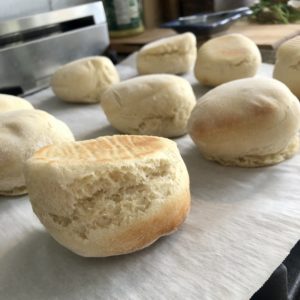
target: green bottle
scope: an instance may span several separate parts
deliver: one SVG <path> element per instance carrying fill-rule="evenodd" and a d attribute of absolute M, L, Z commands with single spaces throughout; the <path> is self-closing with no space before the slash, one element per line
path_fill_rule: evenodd
<path fill-rule="evenodd" d="M 103 2 L 107 18 L 110 36 L 114 38 L 117 37 L 123 37 L 132 35 L 140 33 L 144 31 L 144 28 L 142 18 L 141 8 L 140 4 L 138 0 L 103 0 Z"/>

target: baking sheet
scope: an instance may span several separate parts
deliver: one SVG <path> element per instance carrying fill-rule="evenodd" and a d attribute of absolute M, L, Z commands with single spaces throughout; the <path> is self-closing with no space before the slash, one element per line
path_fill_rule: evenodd
<path fill-rule="evenodd" d="M 94 299 L 220 299 L 240 300 L 249 299 L 263 284 L 275 269 L 285 258 L 300 236 L 300 154 L 276 166 L 252 169 L 247 169 L 224 167 L 203 159 L 189 137 L 185 136 L 176 140 L 191 177 L 192 205 L 191 212 L 183 226 L 174 234 L 160 239 L 150 247 L 133 254 L 108 258 L 82 258 L 72 253 L 55 242 L 42 226 L 33 213 L 27 197 L 0 198 L 0 299 L 44 300 L 61 299 L 67 300 Z M 118 133 L 108 123 L 99 105 L 68 104 L 59 101 L 49 88 L 27 98 L 36 108 L 45 110 L 67 123 L 78 140 L 94 138 L 99 136 Z M 118 66 L 122 79 L 135 76 L 134 55 Z M 200 87 L 191 73 L 185 76 L 192 84 L 195 91 L 198 96 L 206 92 L 206 88 Z M 271 76 L 272 65 L 263 65 L 259 73 L 265 76 Z"/>

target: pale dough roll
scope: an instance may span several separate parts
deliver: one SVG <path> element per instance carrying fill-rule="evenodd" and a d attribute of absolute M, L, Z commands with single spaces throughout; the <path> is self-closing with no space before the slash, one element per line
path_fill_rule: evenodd
<path fill-rule="evenodd" d="M 176 230 L 186 218 L 190 205 L 189 179 L 187 170 L 175 143 L 167 139 L 148 136 L 123 136 L 100 137 L 94 140 L 61 144 L 48 146 L 36 152 L 27 162 L 25 168 L 25 174 L 31 203 L 34 211 L 51 235 L 60 243 L 77 254 L 88 257 L 102 257 L 130 253 L 148 246 L 160 237 Z"/>
<path fill-rule="evenodd" d="M 227 165 L 247 167 L 255 167 L 278 163 L 294 155 L 299 150 L 299 142 L 298 131 L 300 127 L 300 105 L 298 100 L 285 85 L 276 80 L 262 77 L 237 80 L 222 85 L 210 91 L 198 100 L 189 120 L 188 129 L 192 138 L 205 158 Z"/>
<path fill-rule="evenodd" d="M 274 70 L 273 77 L 281 81 L 288 86 L 291 91 L 300 99 L 300 36 L 298 36 L 289 40 L 281 45 L 278 49 L 276 56 L 276 61 Z"/>
<path fill-rule="evenodd" d="M 33 109 L 33 107 L 31 104 L 31 103 L 26 100 L 19 97 L 14 96 L 5 94 L 0 94 L 0 113 L 2 112 L 6 112 L 15 110 L 26 109 Z"/>
<path fill-rule="evenodd" d="M 151 74 L 160 73 L 181 74 L 187 72 L 193 68 L 196 58 L 197 52 L 195 35 L 191 33 L 186 33 L 161 39 L 146 45 L 138 52 L 137 59 L 137 68 L 139 74 Z"/>
<path fill-rule="evenodd" d="M 87 58 L 80 59 L 67 64 L 59 68 L 53 75 L 51 79 L 51 86 L 56 96 L 62 100 L 69 102 L 94 103 L 99 102 L 103 91 L 112 85 L 120 81 L 118 73 L 112 62 L 107 57 L 85 57 Z"/>
<path fill-rule="evenodd" d="M 20 110 L 0 113 L 0 195 L 18 195 L 26 193 L 25 181 L 23 171 L 23 163 L 37 150 L 46 145 L 54 143 L 59 143 L 65 141 L 73 141 L 74 139 L 70 130 L 65 124 L 49 114 L 43 111 L 30 109 L 26 110 Z"/>
<path fill-rule="evenodd" d="M 206 42 L 199 48 L 194 71 L 196 77 L 201 84 L 209 86 L 216 86 L 229 81 L 249 77 L 253 77 L 256 73 L 261 63 L 261 55 L 258 48 L 254 42 L 248 38 L 240 34 L 229 34 L 220 37 L 214 38 Z"/>
<path fill-rule="evenodd" d="M 113 126 L 121 132 L 131 134 L 137 134 L 154 135 L 168 137 L 173 137 L 185 134 L 187 123 L 190 113 L 196 102 L 192 88 L 188 81 L 175 75 L 159 74 L 154 75 L 147 75 L 127 80 L 115 85 L 109 89 L 103 94 L 101 105 L 108 119 Z"/>

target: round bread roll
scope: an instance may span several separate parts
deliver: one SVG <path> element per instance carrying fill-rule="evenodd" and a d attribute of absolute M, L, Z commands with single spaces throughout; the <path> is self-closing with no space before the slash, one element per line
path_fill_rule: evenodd
<path fill-rule="evenodd" d="M 151 244 L 161 236 L 169 234 L 178 228 L 186 218 L 190 205 L 189 179 L 187 170 L 175 143 L 167 139 L 148 136 L 121 136 L 102 137 L 92 140 L 55 145 L 51 145 L 37 151 L 26 163 L 25 174 L 30 200 L 34 211 L 42 223 L 53 237 L 61 244 L 77 254 L 87 257 L 102 257 L 129 253 L 143 248 Z"/>
<path fill-rule="evenodd" d="M 285 85 L 276 80 L 267 78 L 249 78 L 230 82 L 222 85 L 212 90 L 200 98 L 191 115 L 188 125 L 188 130 L 192 138 L 206 159 L 213 160 L 225 165 L 248 167 L 255 167 L 276 164 L 294 155 L 299 150 L 299 142 L 298 131 L 300 127 L 300 105 L 298 100 Z"/>
<path fill-rule="evenodd" d="M 119 75 L 113 63 L 107 57 L 85 57 L 87 58 L 80 59 L 67 64 L 59 68 L 53 75 L 51 79 L 51 87 L 56 96 L 62 100 L 69 102 L 92 103 L 99 102 L 101 95 L 105 89 L 118 82 L 119 82 Z"/>
<path fill-rule="evenodd" d="M 5 94 L 0 94 L 0 113 L 5 112 L 16 110 L 25 109 L 33 109 L 33 107 L 30 102 L 26 101 L 26 100 L 19 97 L 14 96 Z"/>
<path fill-rule="evenodd" d="M 211 86 L 215 86 L 234 80 L 249 77 L 253 77 L 256 73 L 261 63 L 261 56 L 258 48 L 254 42 L 248 38 L 240 34 L 230 34 L 212 39 L 205 43 L 199 48 L 194 71 L 196 79 L 204 85 Z"/>
<path fill-rule="evenodd" d="M 276 56 L 276 61 L 274 70 L 273 77 L 281 81 L 288 86 L 291 91 L 300 99 L 300 36 L 298 36 L 282 44 L 278 49 Z"/>
<path fill-rule="evenodd" d="M 180 74 L 185 73 L 192 69 L 196 59 L 197 51 L 195 34 L 190 33 L 186 33 L 161 39 L 146 45 L 138 52 L 137 59 L 137 68 L 139 74 L 150 74 L 161 73 Z"/>
<path fill-rule="evenodd" d="M 154 135 L 168 137 L 173 137 L 185 134 L 188 118 L 196 102 L 192 88 L 188 81 L 175 75 L 159 74 L 155 75 L 147 75 L 127 80 L 115 85 L 109 89 L 103 94 L 101 105 L 111 125 L 121 132 L 131 134 L 137 134 Z"/>
<path fill-rule="evenodd" d="M 46 145 L 54 143 L 59 143 L 65 141 L 73 141 L 74 139 L 72 134 L 68 127 L 62 122 L 45 112 L 31 109 L 33 110 L 20 110 L 2 113 L 0 115 L 0 195 L 20 195 L 26 193 L 25 181 L 23 171 L 23 163 L 38 149 Z"/>

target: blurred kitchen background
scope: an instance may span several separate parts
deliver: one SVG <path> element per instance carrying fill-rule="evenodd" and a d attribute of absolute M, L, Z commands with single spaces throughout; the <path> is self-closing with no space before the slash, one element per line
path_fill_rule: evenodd
<path fill-rule="evenodd" d="M 147 28 L 157 26 L 161 23 L 174 19 L 180 16 L 186 16 L 197 13 L 219 11 L 231 9 L 243 6 L 250 6 L 259 0 L 136 0 L 139 1 L 144 11 L 144 21 Z M 97 1 L 93 0 L 36 0 L 32 1 L 28 0 L 9 0 L 7 1 L 0 1 L 0 21 L 27 16 L 39 13 L 89 3 Z M 288 1 L 293 2 L 300 7 L 300 1 L 298 0 Z M 285 2 L 281 0 L 274 0 L 274 2 Z"/>
<path fill-rule="evenodd" d="M 163 22 L 182 16 L 203 12 L 211 12 L 215 10 L 218 11 L 252 4 L 254 0 L 245 0 L 241 1 L 237 0 L 197 0 L 145 0 L 141 1 L 144 8 L 144 19 L 146 27 L 151 27 L 156 26 Z M 0 3 L 0 21 L 4 20 L 21 17 L 48 11 L 94 2 L 89 0 L 36 0 L 32 1 L 28 0 L 2 0 Z"/>
<path fill-rule="evenodd" d="M 1 0 L 0 5 L 0 64 L 2 72 L 0 72 L 0 91 L 15 94 L 29 93 L 37 89 L 48 86 L 50 76 L 59 66 L 73 60 L 92 55 L 106 55 L 115 63 L 119 62 L 126 57 L 148 43 L 161 38 L 172 36 L 180 32 L 190 31 L 194 32 L 197 38 L 198 47 L 207 40 L 216 36 L 229 33 L 240 33 L 253 40 L 260 49 L 264 62 L 274 63 L 276 50 L 281 43 L 300 34 L 300 24 L 293 21 L 300 21 L 300 10 L 294 19 L 290 21 L 281 7 L 287 5 L 287 0 L 178 0 L 104 0 L 103 2 L 87 0 Z M 224 15 L 223 11 L 233 10 L 243 6 L 251 14 L 240 14 L 238 18 L 235 10 L 234 15 Z M 194 23 L 195 14 L 205 14 L 203 21 Z M 118 28 L 118 17 L 124 24 L 124 20 L 129 22 L 129 27 Z M 289 1 L 298 4 L 300 0 Z M 115 23 L 112 31 L 111 20 Z M 267 6 L 274 6 L 274 11 Z M 253 19 L 254 14 L 260 18 Z M 257 7 L 252 6 L 258 2 Z M 21 20 L 14 19 L 25 18 Z"/>

